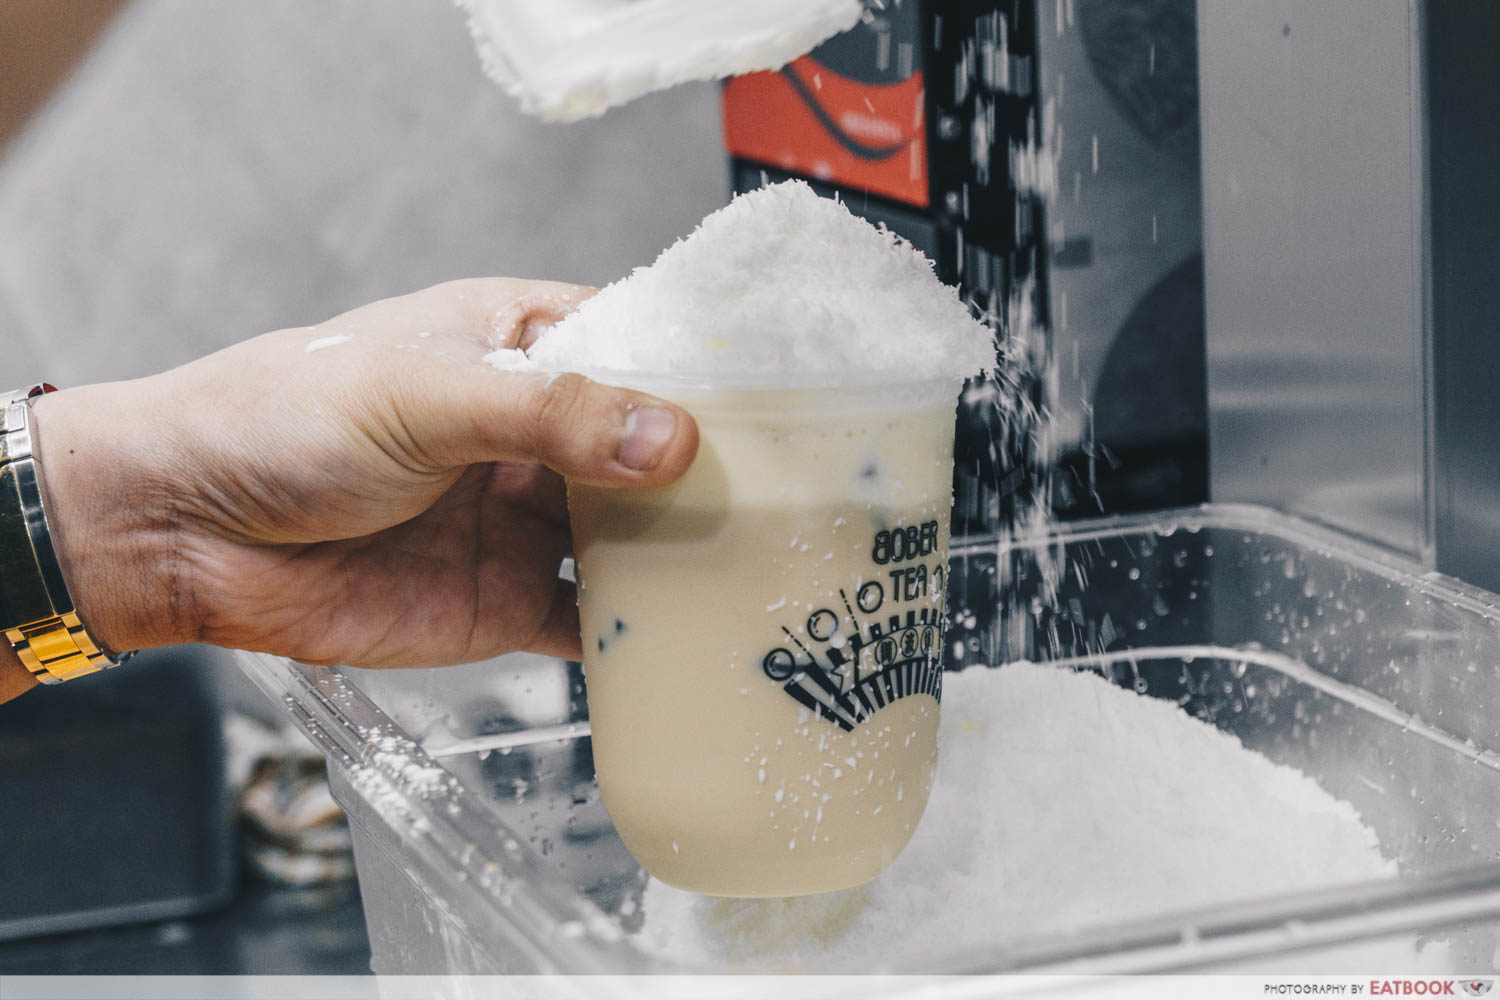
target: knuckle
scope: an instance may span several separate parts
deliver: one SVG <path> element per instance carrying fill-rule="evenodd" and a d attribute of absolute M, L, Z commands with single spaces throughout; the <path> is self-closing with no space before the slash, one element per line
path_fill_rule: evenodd
<path fill-rule="evenodd" d="M 545 379 L 538 389 L 531 408 L 530 435 L 537 453 L 550 451 L 553 444 L 569 438 L 583 416 L 587 401 L 587 379 L 572 372 Z"/>

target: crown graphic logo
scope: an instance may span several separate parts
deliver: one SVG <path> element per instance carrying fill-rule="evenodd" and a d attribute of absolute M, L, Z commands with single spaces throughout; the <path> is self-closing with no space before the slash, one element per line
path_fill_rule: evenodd
<path fill-rule="evenodd" d="M 877 616 L 885 601 L 879 582 L 871 582 L 861 587 L 852 603 L 844 590 L 838 591 L 846 613 L 843 617 L 831 608 L 815 609 L 800 626 L 805 639 L 782 625 L 787 644 L 769 650 L 762 659 L 763 673 L 809 711 L 849 732 L 882 708 L 908 695 L 927 694 L 940 701 L 942 680 L 941 653 L 946 621 L 940 606 Z M 855 607 L 868 616 L 862 620 Z"/>

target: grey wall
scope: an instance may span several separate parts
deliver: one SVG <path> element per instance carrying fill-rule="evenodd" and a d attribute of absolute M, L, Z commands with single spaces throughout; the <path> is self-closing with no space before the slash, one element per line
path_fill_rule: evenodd
<path fill-rule="evenodd" d="M 682 87 L 582 124 L 558 127 L 530 120 L 482 76 L 458 9 L 441 0 L 258 0 L 254 3 L 139 0 L 126 11 L 71 84 L 15 144 L 0 169 L 0 354 L 6 386 L 41 377 L 65 385 L 145 374 L 268 329 L 313 322 L 361 303 L 457 276 L 507 274 L 603 283 L 645 262 L 728 197 L 714 86 Z"/>

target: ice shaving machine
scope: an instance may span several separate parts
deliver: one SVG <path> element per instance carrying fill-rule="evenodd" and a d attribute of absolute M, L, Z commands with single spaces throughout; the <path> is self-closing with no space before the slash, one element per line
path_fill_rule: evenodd
<path fill-rule="evenodd" d="M 1013 356 L 1028 361 L 1021 381 L 959 408 L 954 536 L 994 531 L 1039 499 L 1063 517 L 1235 500 L 1263 503 L 1326 522 L 1479 585 L 1500 589 L 1500 463 L 1493 455 L 1500 408 L 1490 384 L 1500 372 L 1500 284 L 1493 280 L 1500 186 L 1500 9 L 1435 0 L 1314 0 L 1247 4 L 1231 0 L 894 0 L 870 4 L 863 22 L 779 71 L 733 78 L 723 89 L 724 131 L 737 191 L 794 174 L 921 247 L 980 314 L 991 316 Z"/>

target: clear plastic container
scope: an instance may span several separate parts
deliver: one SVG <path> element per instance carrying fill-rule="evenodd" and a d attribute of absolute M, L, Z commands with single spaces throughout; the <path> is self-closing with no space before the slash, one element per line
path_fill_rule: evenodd
<path fill-rule="evenodd" d="M 814 972 L 1160 971 L 1182 969 L 1361 972 L 1337 946 L 1363 941 L 1380 953 L 1381 942 L 1441 941 L 1449 974 L 1478 974 L 1500 965 L 1500 599 L 1305 521 L 1255 507 L 1210 507 L 1072 524 L 1034 542 L 954 544 L 950 642 L 1009 651 L 1007 658 L 1096 669 L 1150 696 L 1171 699 L 1274 761 L 1295 767 L 1358 810 L 1402 874 L 1365 884 L 1308 886 L 1302 893 L 1249 900 L 1220 898 L 1206 885 L 1201 908 L 1120 924 L 1081 925 L 1045 938 L 1002 940 L 925 955 L 919 963 L 807 968 Z M 723 972 L 724 968 L 667 964 L 640 948 L 635 935 L 652 916 L 638 905 L 646 877 L 617 839 L 594 787 L 581 674 L 574 664 L 522 656 L 441 671 L 368 672 L 298 666 L 277 658 L 246 655 L 244 669 L 287 707 L 328 756 L 335 795 L 349 814 L 378 973 Z M 988 602 L 1003 606 L 990 635 L 963 634 L 964 610 Z M 462 740 L 507 733 L 508 749 L 465 753 Z M 1004 809 L 1004 803 L 975 802 L 975 809 Z"/>

